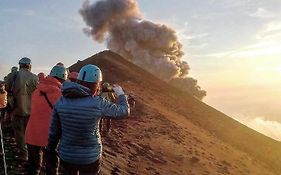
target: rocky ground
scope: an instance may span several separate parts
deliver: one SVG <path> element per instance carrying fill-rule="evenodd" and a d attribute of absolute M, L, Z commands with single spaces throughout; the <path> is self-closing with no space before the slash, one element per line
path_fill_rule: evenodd
<path fill-rule="evenodd" d="M 105 51 L 78 63 L 70 67 L 70 71 L 77 71 L 84 65 L 89 63 L 98 65 L 104 73 L 104 79 L 111 83 L 117 83 L 121 85 L 127 93 L 133 93 L 136 97 L 136 106 L 133 110 L 130 118 L 121 120 L 112 121 L 112 127 L 110 133 L 102 135 L 103 149 L 103 161 L 102 170 L 104 175 L 281 175 L 280 163 L 281 151 L 281 143 L 267 137 L 243 125 L 204 103 L 192 97 L 188 93 L 172 87 L 119 56 L 109 51 Z M 4 127 L 4 136 L 7 158 L 9 175 L 24 173 L 16 160 L 15 144 L 11 136 L 9 129 Z M 0 170 L 4 170 L 1 166 Z"/>
<path fill-rule="evenodd" d="M 4 144 L 6 161 L 7 167 L 7 171 L 9 175 L 19 175 L 28 173 L 25 170 L 24 166 L 24 162 L 21 162 L 16 160 L 17 156 L 16 145 L 15 140 L 12 135 L 12 130 L 9 124 L 4 123 L 2 127 L 3 135 L 4 135 L 3 140 Z M 2 174 L 4 175 L 4 169 L 3 154 L 1 154 L 0 173 L 2 175 Z M 2 150 L 1 151 L 2 153 Z"/>
<path fill-rule="evenodd" d="M 161 107 L 158 101 L 147 98 L 142 96 L 138 96 L 136 106 L 130 118 L 126 119 L 112 121 L 111 132 L 102 135 L 103 147 L 103 161 L 102 170 L 104 175 L 141 175 L 145 174 L 182 175 L 238 175 L 274 175 L 264 164 L 246 153 L 241 151 L 230 145 L 223 142 L 213 134 L 199 127 L 170 109 Z M 14 139 L 12 137 L 12 130 L 7 126 L 3 127 L 6 157 L 9 175 L 20 174 L 26 174 L 20 162 L 16 161 L 17 156 Z M 129 84 L 123 84 L 126 89 L 131 88 Z M 134 91 L 141 95 L 142 92 L 135 88 Z M 150 100 L 149 105 L 146 100 Z M 2 163 L 0 169 L 3 170 Z"/>

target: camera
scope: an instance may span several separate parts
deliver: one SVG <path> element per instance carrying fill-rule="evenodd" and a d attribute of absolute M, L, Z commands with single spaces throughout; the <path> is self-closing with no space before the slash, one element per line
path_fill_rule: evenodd
<path fill-rule="evenodd" d="M 113 90 L 113 86 L 109 83 L 103 83 L 102 86 L 102 92 L 115 92 Z"/>

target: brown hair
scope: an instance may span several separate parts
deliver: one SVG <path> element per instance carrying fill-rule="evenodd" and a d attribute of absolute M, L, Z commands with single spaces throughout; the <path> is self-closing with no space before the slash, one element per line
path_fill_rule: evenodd
<path fill-rule="evenodd" d="M 19 65 L 20 69 L 31 69 L 31 64 L 21 64 Z"/>
<path fill-rule="evenodd" d="M 88 88 L 91 90 L 92 95 L 97 95 L 97 94 L 99 91 L 100 86 L 100 82 L 94 82 L 96 83 L 88 82 L 77 80 L 77 84 L 78 82 L 79 84 Z"/>

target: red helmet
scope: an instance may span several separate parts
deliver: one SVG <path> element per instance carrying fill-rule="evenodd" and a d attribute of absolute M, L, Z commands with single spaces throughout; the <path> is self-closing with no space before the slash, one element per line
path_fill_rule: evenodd
<path fill-rule="evenodd" d="M 47 76 L 42 72 L 41 71 L 38 75 L 39 81 L 45 78 Z"/>

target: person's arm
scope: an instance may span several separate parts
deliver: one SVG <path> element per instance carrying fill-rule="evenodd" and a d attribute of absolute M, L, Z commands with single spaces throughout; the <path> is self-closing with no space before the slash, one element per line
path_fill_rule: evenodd
<path fill-rule="evenodd" d="M 102 111 L 102 115 L 108 118 L 124 118 L 129 116 L 130 112 L 129 104 L 128 103 L 127 96 L 125 96 L 123 91 L 121 87 L 120 86 L 116 86 L 115 88 L 114 86 L 114 90 L 117 96 L 117 103 L 115 104 L 104 99 L 103 99 L 101 107 Z"/>
<path fill-rule="evenodd" d="M 36 77 L 35 73 L 34 76 L 30 83 L 30 89 L 32 93 L 36 88 L 38 84 L 39 80 L 37 75 Z"/>
<path fill-rule="evenodd" d="M 61 137 L 61 124 L 56 109 L 54 108 L 52 113 L 51 120 L 51 124 L 49 130 L 48 144 L 44 151 L 44 160 L 46 164 L 45 166 L 46 168 L 46 174 L 58 174 L 59 160 L 58 154 L 57 151 L 57 146 L 59 141 Z"/>
<path fill-rule="evenodd" d="M 49 127 L 48 144 L 47 148 L 49 151 L 53 151 L 56 150 L 58 143 L 61 137 L 61 125 L 60 120 L 55 107 L 54 108 L 52 112 L 51 119 L 50 129 Z"/>

